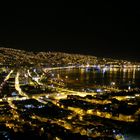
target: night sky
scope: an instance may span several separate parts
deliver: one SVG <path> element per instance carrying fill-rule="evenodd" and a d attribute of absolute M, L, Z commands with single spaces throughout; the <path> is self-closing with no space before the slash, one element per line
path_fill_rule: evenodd
<path fill-rule="evenodd" d="M 22 49 L 29 51 L 57 51 L 74 53 L 87 54 L 99 56 L 104 57 L 109 57 L 122 59 L 135 60 L 140 61 L 140 53 L 139 49 L 140 45 L 140 10 L 136 3 L 135 5 L 129 4 L 120 6 L 111 4 L 103 3 L 99 5 L 93 5 L 89 7 L 83 8 L 17 8 L 7 11 L 8 10 L 3 10 L 0 15 L 0 46 L 4 47 L 8 47 Z"/>

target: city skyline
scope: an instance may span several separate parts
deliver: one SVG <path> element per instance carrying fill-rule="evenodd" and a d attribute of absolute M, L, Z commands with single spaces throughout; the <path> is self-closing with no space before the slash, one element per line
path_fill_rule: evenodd
<path fill-rule="evenodd" d="M 3 47 L 22 49 L 29 51 L 55 51 L 73 53 L 87 54 L 92 55 L 103 57 L 110 57 L 118 59 L 124 59 L 140 61 L 139 50 L 139 44 L 140 46 L 139 37 L 139 23 L 138 18 L 140 13 L 138 9 L 129 4 L 125 6 L 115 6 L 112 4 L 104 4 L 95 6 L 92 8 L 36 8 L 17 8 L 12 11 L 5 13 L 4 11 L 1 15 L 2 23 L 1 21 L 0 27 L 1 31 L 0 36 L 0 46 Z"/>

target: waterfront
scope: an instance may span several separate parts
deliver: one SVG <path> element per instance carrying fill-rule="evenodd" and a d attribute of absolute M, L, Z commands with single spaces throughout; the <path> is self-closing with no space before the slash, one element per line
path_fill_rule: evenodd
<path fill-rule="evenodd" d="M 25 138 L 33 138 L 35 137 L 45 139 L 66 139 L 69 137 L 72 139 L 122 139 L 127 136 L 131 137 L 131 126 L 134 130 L 138 129 L 140 116 L 140 100 L 139 93 L 140 95 L 139 84 L 139 70 L 131 71 L 133 70 L 125 70 L 116 69 L 103 71 L 106 69 L 94 70 L 87 68 L 78 68 L 74 69 L 72 68 L 57 70 L 51 69 L 42 74 L 41 70 L 37 70 L 32 68 L 28 69 L 27 68 L 16 70 L 1 71 L 1 89 L 0 108 L 2 112 L 0 118 L 0 137 L 15 139 Z M 127 87 L 128 88 L 118 88 L 123 80 Z M 132 84 L 136 85 L 133 88 Z"/>
<path fill-rule="evenodd" d="M 136 87 L 140 88 L 140 70 L 138 67 L 137 69 L 133 68 L 121 69 L 123 68 L 104 68 L 97 70 L 92 70 L 92 68 L 85 68 L 81 69 L 77 68 L 78 69 L 68 69 L 58 70 L 57 77 L 62 78 L 65 82 L 66 83 L 68 88 L 82 88 L 86 87 L 87 88 L 89 87 L 94 88 L 100 86 L 100 87 L 104 86 L 109 87 L 114 87 L 124 89 L 122 88 L 127 89 L 130 85 L 130 88 L 136 88 Z"/>

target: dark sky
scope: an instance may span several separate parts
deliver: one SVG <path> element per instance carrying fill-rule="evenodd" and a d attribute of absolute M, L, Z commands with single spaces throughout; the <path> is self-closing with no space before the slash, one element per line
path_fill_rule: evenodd
<path fill-rule="evenodd" d="M 0 15 L 1 20 L 0 23 L 0 46 L 9 47 L 28 50 L 37 51 L 58 51 L 76 53 L 86 54 L 90 54 L 98 56 L 136 60 L 140 61 L 140 53 L 139 49 L 140 45 L 140 10 L 137 4 L 117 5 L 102 3 L 103 4 L 88 6 L 84 8 L 17 8 L 7 11 L 3 10 Z"/>

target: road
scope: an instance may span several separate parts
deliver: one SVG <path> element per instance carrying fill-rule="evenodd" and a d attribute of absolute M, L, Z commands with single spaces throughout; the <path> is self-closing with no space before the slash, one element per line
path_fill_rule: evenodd
<path fill-rule="evenodd" d="M 96 93 L 92 93 L 82 92 L 74 91 L 67 89 L 58 87 L 54 87 L 56 90 L 56 92 L 52 93 L 47 93 L 45 92 L 40 94 L 40 93 L 32 95 L 28 95 L 30 94 L 28 93 L 23 92 L 21 87 L 19 78 L 21 74 L 21 71 L 17 71 L 16 73 L 15 80 L 15 89 L 17 92 L 19 96 L 13 97 L 8 97 L 2 98 L 1 97 L 0 102 L 7 101 L 9 104 L 11 108 L 17 109 L 17 108 L 13 103 L 13 101 L 17 101 L 30 99 L 34 99 L 44 104 L 47 104 L 47 102 L 51 102 L 60 107 L 61 108 L 63 108 L 64 107 L 60 105 L 59 102 L 61 99 L 67 99 L 67 96 L 70 95 L 76 95 L 82 97 L 84 97 L 88 95 L 92 95 L 93 96 L 98 94 Z M 85 112 L 83 109 L 70 107 L 68 109 L 74 112 L 76 113 L 74 114 L 79 114 L 80 117 L 88 114 L 110 119 L 124 121 L 128 121 L 132 122 L 136 120 L 133 117 L 133 116 L 122 115 L 122 114 L 117 117 L 112 116 L 112 114 L 111 113 L 103 112 L 99 110 L 93 110 L 89 109 Z M 104 105 L 112 102 L 109 100 L 108 99 L 103 101 L 98 99 L 86 99 L 87 102 L 92 103 L 99 105 Z M 13 72 L 13 70 L 12 69 L 6 77 L 5 77 L 4 81 L 7 81 L 10 77 Z M 26 75 L 28 75 L 28 78 L 32 78 L 32 80 L 34 80 L 30 71 L 28 69 Z M 38 81 L 36 81 L 39 86 L 40 84 L 40 82 Z M 119 98 L 114 96 L 115 97 L 112 97 L 117 99 Z M 139 109 L 137 113 L 138 114 L 140 109 Z M 72 117 L 74 116 L 69 116 L 69 118 Z M 122 99 L 120 98 L 118 99 L 120 100 Z M 83 101 L 85 100 L 84 98 Z M 79 112 L 81 113 L 78 113 Z"/>

